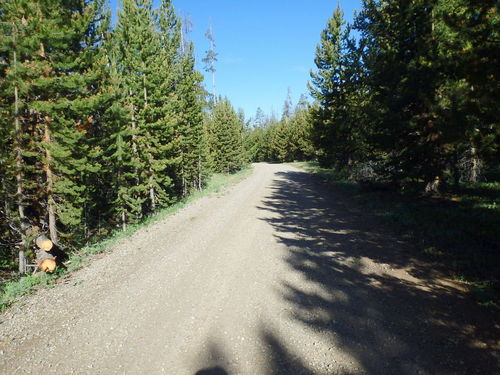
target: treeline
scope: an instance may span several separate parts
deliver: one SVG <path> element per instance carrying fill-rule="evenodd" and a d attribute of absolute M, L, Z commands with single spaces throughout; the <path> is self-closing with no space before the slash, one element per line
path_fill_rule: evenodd
<path fill-rule="evenodd" d="M 356 180 L 389 183 L 400 189 L 413 184 L 428 192 L 437 192 L 445 186 L 457 185 L 461 181 L 477 182 L 481 171 L 498 165 L 499 108 L 500 94 L 498 80 L 500 48 L 500 22 L 498 3 L 492 0 L 433 0 L 411 1 L 364 0 L 362 9 L 356 16 L 352 25 L 345 23 L 342 11 L 338 8 L 322 33 L 315 57 L 316 70 L 311 75 L 310 91 L 317 104 L 312 110 L 312 138 L 320 162 Z"/>
<path fill-rule="evenodd" d="M 213 111 L 207 110 L 206 93 L 201 84 L 203 77 L 196 70 L 192 44 L 188 41 L 170 0 L 162 0 L 159 8 L 153 9 L 152 0 L 123 0 L 116 24 L 113 28 L 104 0 L 47 1 L 37 0 L 9 0 L 0 4 L 0 158 L 0 260 L 3 266 L 12 266 L 18 250 L 29 248 L 36 234 L 45 233 L 60 247 L 79 246 L 93 238 L 103 237 L 117 228 L 124 228 L 169 205 L 202 186 L 212 171 L 234 172 L 244 164 L 240 154 L 237 161 L 223 153 L 240 152 L 242 124 L 227 100 L 214 104 Z M 233 125 L 233 140 L 222 139 L 228 132 L 218 129 L 219 124 L 227 129 Z M 226 146 L 231 142 L 239 142 L 237 146 Z"/>
<path fill-rule="evenodd" d="M 260 108 L 257 111 L 254 119 L 250 119 L 246 125 L 243 134 L 243 140 L 246 159 L 251 162 L 286 162 L 310 160 L 316 158 L 316 152 L 311 139 L 311 126 L 312 122 L 309 105 L 303 96 L 294 108 L 289 97 L 288 97 L 284 104 L 282 117 L 279 121 L 275 116 L 266 116 Z"/>

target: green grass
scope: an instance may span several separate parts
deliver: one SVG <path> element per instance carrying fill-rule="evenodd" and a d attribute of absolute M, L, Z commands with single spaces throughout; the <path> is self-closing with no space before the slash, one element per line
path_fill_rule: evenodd
<path fill-rule="evenodd" d="M 357 184 L 344 179 L 331 169 L 320 168 L 317 163 L 293 163 L 293 165 L 320 176 L 327 181 L 336 189 L 368 208 L 378 218 L 389 225 L 395 232 L 416 245 L 418 255 L 445 267 L 452 276 L 469 284 L 480 304 L 500 307 L 500 246 L 499 242 L 500 216 L 500 182 L 479 183 L 473 186 L 462 186 L 459 191 L 441 198 L 432 198 L 401 193 L 393 191 L 367 189 Z"/>
<path fill-rule="evenodd" d="M 21 297 L 30 293 L 37 288 L 43 287 L 48 288 L 52 287 L 56 282 L 56 280 L 64 274 L 66 271 L 61 269 L 52 274 L 39 273 L 37 274 L 31 274 L 9 282 L 4 283 L 2 286 L 2 292 L 0 295 L 0 313 L 15 302 Z"/>
<path fill-rule="evenodd" d="M 107 238 L 103 240 L 87 246 L 69 255 L 69 260 L 65 262 L 66 268 L 58 268 L 54 274 L 49 274 L 39 273 L 22 277 L 6 282 L 0 284 L 0 313 L 18 300 L 23 296 L 31 293 L 38 288 L 45 287 L 52 287 L 58 279 L 68 274 L 76 271 L 88 265 L 91 261 L 92 256 L 109 251 L 112 245 L 125 238 L 129 237 L 137 231 L 158 222 L 175 213 L 192 202 L 198 199 L 206 196 L 223 195 L 229 187 L 234 185 L 240 182 L 251 174 L 252 170 L 251 166 L 249 166 L 234 174 L 213 174 L 204 189 L 195 193 L 171 206 L 157 213 L 146 218 L 141 222 L 137 224 L 128 226 L 126 230 L 117 231 Z"/>

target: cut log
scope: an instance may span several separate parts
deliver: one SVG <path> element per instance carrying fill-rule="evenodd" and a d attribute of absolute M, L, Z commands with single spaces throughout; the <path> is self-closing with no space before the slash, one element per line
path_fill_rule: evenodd
<path fill-rule="evenodd" d="M 45 251 L 49 251 L 52 249 L 53 245 L 52 241 L 44 235 L 40 235 L 42 236 L 37 237 L 35 241 L 36 245 L 41 249 Z"/>
<path fill-rule="evenodd" d="M 38 268 L 42 271 L 47 273 L 51 273 L 55 270 L 56 266 L 56 260 L 52 258 L 46 258 L 48 259 L 44 259 L 38 266 Z"/>

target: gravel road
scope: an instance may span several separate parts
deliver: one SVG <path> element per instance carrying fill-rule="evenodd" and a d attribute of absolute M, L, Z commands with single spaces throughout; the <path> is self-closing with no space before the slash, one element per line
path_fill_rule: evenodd
<path fill-rule="evenodd" d="M 389 374 L 402 375 L 425 374 L 500 374 L 499 349 L 500 326 L 498 316 L 474 306 L 461 286 L 445 278 L 431 266 L 411 257 L 411 247 L 375 221 L 368 213 L 331 189 L 318 178 L 287 165 L 256 164 L 252 175 L 222 195 L 199 199 L 176 214 L 141 231 L 115 245 L 111 252 L 75 274 L 68 282 L 32 295 L 0 316 L 0 374 L 167 374 L 184 375 L 285 374 Z"/>

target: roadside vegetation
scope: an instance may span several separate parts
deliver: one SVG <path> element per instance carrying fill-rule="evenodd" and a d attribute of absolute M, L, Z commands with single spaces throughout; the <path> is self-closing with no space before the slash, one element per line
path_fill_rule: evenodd
<path fill-rule="evenodd" d="M 194 46 L 187 36 L 186 31 L 170 0 L 163 0 L 154 4 L 152 0 L 123 0 L 114 23 L 106 0 L 70 1 L 60 1 L 4 1 L 0 6 L 0 162 L 0 281 L 7 281 L 19 270 L 24 272 L 24 264 L 43 263 L 35 245 L 37 239 L 45 237 L 51 247 L 73 258 L 71 266 L 85 262 L 73 257 L 83 248 L 94 249 L 91 244 L 114 237 L 116 232 L 127 233 L 152 218 L 176 207 L 203 189 L 214 173 L 236 173 L 246 165 L 242 150 L 243 121 L 227 99 L 208 94 L 202 85 L 203 75 L 196 69 Z M 208 58 L 208 71 L 215 75 L 216 54 L 213 42 Z M 32 284 L 26 279 L 26 288 Z M 51 260 L 55 265 L 55 254 Z"/>
<path fill-rule="evenodd" d="M 420 254 L 415 254 L 446 270 L 454 279 L 468 284 L 480 304 L 491 307 L 500 307 L 500 245 L 498 241 L 498 228 L 500 228 L 500 182 L 483 182 L 472 185 L 463 183 L 457 191 L 437 197 L 431 197 L 396 191 L 382 187 L 367 186 L 347 179 L 334 170 L 320 167 L 317 162 L 300 162 L 293 165 L 320 176 L 336 190 L 366 207 L 378 218 L 385 223 L 404 239 L 415 245 Z"/>
<path fill-rule="evenodd" d="M 195 193 L 173 205 L 155 214 L 148 217 L 141 222 L 129 227 L 125 230 L 118 230 L 104 240 L 91 244 L 71 253 L 68 260 L 65 262 L 64 267 L 58 267 L 54 273 L 48 274 L 41 272 L 24 276 L 13 274 L 0 283 L 0 312 L 1 312 L 18 300 L 21 296 L 27 295 L 40 288 L 49 288 L 66 279 L 71 277 L 72 273 L 88 265 L 94 256 L 105 253 L 111 249 L 113 245 L 120 241 L 133 235 L 136 231 L 140 230 L 166 218 L 170 215 L 174 214 L 187 205 L 196 200 L 203 197 L 223 194 L 229 187 L 238 183 L 248 176 L 253 171 L 251 167 L 247 166 L 236 173 L 230 174 L 216 173 L 211 176 L 204 189 Z"/>
<path fill-rule="evenodd" d="M 469 2 L 464 0 L 407 2 L 401 1 L 365 0 L 351 25 L 346 23 L 342 9 L 337 7 L 321 33 L 314 58 L 316 69 L 312 71 L 309 90 L 314 103 L 297 106 L 294 111 L 288 101 L 284 103 L 282 119 L 267 118 L 263 121 L 256 115 L 254 127 L 244 135 L 254 147 L 249 147 L 251 160 L 276 162 L 303 161 L 317 161 L 305 165 L 308 170 L 321 175 L 337 187 L 368 206 L 402 235 L 417 245 L 424 256 L 446 266 L 455 277 L 470 283 L 484 305 L 498 305 L 500 276 L 498 231 L 500 227 L 499 129 L 498 38 L 500 15 L 494 1 Z"/>

